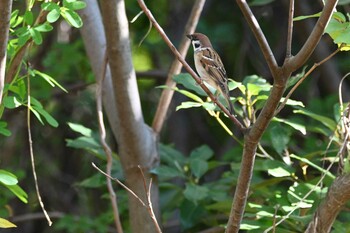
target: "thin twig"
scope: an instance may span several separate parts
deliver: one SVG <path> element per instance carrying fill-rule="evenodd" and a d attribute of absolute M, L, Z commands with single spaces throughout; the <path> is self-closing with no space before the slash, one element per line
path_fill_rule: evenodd
<path fill-rule="evenodd" d="M 147 204 L 136 194 L 129 188 L 116 178 L 114 178 L 103 171 L 99 168 L 93 163 L 92 162 L 92 166 L 108 178 L 112 180 L 117 182 L 120 185 L 133 196 L 147 209 L 156 227 L 158 233 L 161 233 L 161 230 L 157 222 L 155 215 L 153 211 L 152 204 L 150 200 L 151 199 L 150 197 L 151 181 L 148 191 L 145 183 L 145 177 L 140 167 L 139 165 L 139 167 L 141 171 L 142 177 L 143 175 L 143 180 L 148 202 Z"/>
<path fill-rule="evenodd" d="M 141 8 L 152 23 L 155 28 L 168 46 L 187 71 L 194 79 L 198 84 L 207 94 L 216 105 L 229 117 L 238 128 L 243 133 L 247 130 L 235 116 L 230 114 L 230 113 L 218 100 L 210 91 L 208 88 L 188 64 L 175 47 L 170 40 L 162 28 L 155 19 L 153 15 L 149 9 L 148 9 L 143 0 L 138 0 L 138 2 Z"/>
<path fill-rule="evenodd" d="M 52 222 L 44 206 L 41 196 L 38 183 L 38 180 L 35 168 L 35 159 L 33 149 L 33 144 L 31 132 L 31 124 L 30 120 L 31 112 L 31 98 L 30 93 L 31 95 L 30 88 L 30 76 L 28 71 L 27 78 L 27 123 L 28 139 L 30 154 L 31 163 L 32 169 L 32 174 L 33 174 L 36 191 L 36 193 L 39 203 L 47 221 L 49 226 L 51 226 Z"/>
<path fill-rule="evenodd" d="M 250 28 L 253 32 L 258 43 L 272 75 L 275 79 L 277 76 L 278 70 L 279 68 L 275 58 L 264 34 L 262 31 L 258 22 L 251 10 L 246 0 L 236 0 L 236 1 L 242 12 Z"/>
<path fill-rule="evenodd" d="M 317 63 L 314 64 L 310 69 L 293 87 L 289 92 L 282 103 L 277 109 L 275 112 L 275 116 L 283 109 L 290 97 L 293 93 L 308 76 L 319 66 L 321 65 L 330 59 L 339 52 L 342 47 L 343 46 L 339 46 L 337 50 L 336 50 L 331 54 L 321 61 Z"/>
<path fill-rule="evenodd" d="M 288 59 L 290 58 L 292 53 L 291 51 L 292 43 L 293 30 L 293 26 L 294 8 L 294 0 L 290 0 L 289 9 L 288 27 L 287 33 L 287 37 L 286 54 L 286 59 Z"/>
<path fill-rule="evenodd" d="M 148 188 L 147 189 L 146 179 L 142 169 L 140 165 L 138 167 L 142 176 L 144 185 L 144 189 L 146 194 L 147 200 L 147 208 L 149 213 L 156 228 L 158 233 L 160 233 L 162 232 L 159 225 L 156 217 L 154 213 L 152 204 L 151 199 L 151 194 L 152 178 L 150 179 L 150 183 Z"/>
<path fill-rule="evenodd" d="M 102 72 L 101 77 L 97 81 L 96 94 L 95 92 L 96 102 L 96 108 L 97 112 L 99 129 L 100 139 L 102 145 L 105 152 L 107 158 L 107 162 L 106 173 L 111 176 L 111 172 L 113 163 L 112 151 L 106 141 L 106 132 L 103 118 L 102 101 L 102 91 L 103 81 L 106 74 L 108 59 L 107 53 L 105 53 Z M 118 233 L 123 233 L 122 225 L 121 224 L 119 212 L 116 195 L 114 191 L 111 179 L 107 179 L 107 186 L 111 203 L 112 205 L 115 225 Z"/>
<path fill-rule="evenodd" d="M 181 72 L 182 65 L 177 58 L 175 59 L 172 64 L 168 74 L 167 80 L 165 85 L 169 88 L 164 89 L 161 95 L 157 108 L 155 116 L 153 120 L 152 127 L 155 132 L 159 134 L 163 126 L 169 106 L 170 105 L 176 84 L 173 80 L 173 76 Z M 179 52 L 182 57 L 186 57 L 187 52 L 190 45 L 190 41 L 185 35 L 193 33 L 197 25 L 204 5 L 206 0 L 197 0 L 194 4 L 189 18 L 186 25 L 182 38 L 179 48 Z"/>

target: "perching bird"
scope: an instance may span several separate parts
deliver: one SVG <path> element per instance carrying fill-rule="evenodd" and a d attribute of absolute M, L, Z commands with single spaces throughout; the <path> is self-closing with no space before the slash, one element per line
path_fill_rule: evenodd
<path fill-rule="evenodd" d="M 195 33 L 186 36 L 191 40 L 193 46 L 194 52 L 194 56 L 195 66 L 200 78 L 211 86 L 216 89 L 216 96 L 218 97 L 221 93 L 225 98 L 228 104 L 228 109 L 231 114 L 233 114 L 233 106 L 230 100 L 228 85 L 228 80 L 226 72 L 223 64 L 220 57 L 217 52 L 213 49 L 212 45 L 209 39 L 206 35 L 199 33 Z"/>

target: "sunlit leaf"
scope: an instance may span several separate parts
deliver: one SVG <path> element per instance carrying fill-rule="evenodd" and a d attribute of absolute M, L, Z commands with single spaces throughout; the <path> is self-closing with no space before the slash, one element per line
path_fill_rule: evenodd
<path fill-rule="evenodd" d="M 79 133 L 87 137 L 91 137 L 92 135 L 92 130 L 82 125 L 74 123 L 68 122 L 69 127 L 74 131 Z"/>
<path fill-rule="evenodd" d="M 14 185 L 18 183 L 17 177 L 13 174 L 9 172 L 4 170 L 0 170 L 0 182 L 1 182 L 6 185 Z"/>
<path fill-rule="evenodd" d="M 16 228 L 17 226 L 11 222 L 3 218 L 0 218 L 0 228 Z"/>

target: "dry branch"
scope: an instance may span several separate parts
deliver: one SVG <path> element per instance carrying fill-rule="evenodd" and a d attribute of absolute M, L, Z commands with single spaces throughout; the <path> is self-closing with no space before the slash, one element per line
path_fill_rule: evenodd
<path fill-rule="evenodd" d="M 350 174 L 346 174 L 338 177 L 335 179 L 328 192 L 326 198 L 322 202 L 315 213 L 313 219 L 310 223 L 306 231 L 304 232 L 311 233 L 325 233 L 330 232 L 332 226 L 334 221 L 344 205 L 350 200 Z"/>
<path fill-rule="evenodd" d="M 152 128 L 155 132 L 159 134 L 161 130 L 164 123 L 169 106 L 171 102 L 172 97 L 174 93 L 174 88 L 176 87 L 176 83 L 173 80 L 173 75 L 179 74 L 181 70 L 182 66 L 178 59 L 175 59 L 172 64 L 168 74 L 167 80 L 165 85 L 169 88 L 163 90 L 162 94 L 160 98 L 155 116 L 153 120 Z M 206 0 L 196 0 L 192 8 L 191 14 L 187 22 L 182 38 L 179 48 L 179 52 L 183 58 L 186 56 L 188 49 L 190 45 L 190 40 L 185 36 L 188 34 L 192 34 L 197 26 L 201 13 Z"/>

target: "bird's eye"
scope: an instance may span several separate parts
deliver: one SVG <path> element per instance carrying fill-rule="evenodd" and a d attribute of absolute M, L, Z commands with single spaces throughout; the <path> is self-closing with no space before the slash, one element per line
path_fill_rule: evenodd
<path fill-rule="evenodd" d="M 194 48 L 199 48 L 200 46 L 200 42 L 199 41 L 195 41 L 193 42 Z"/>

